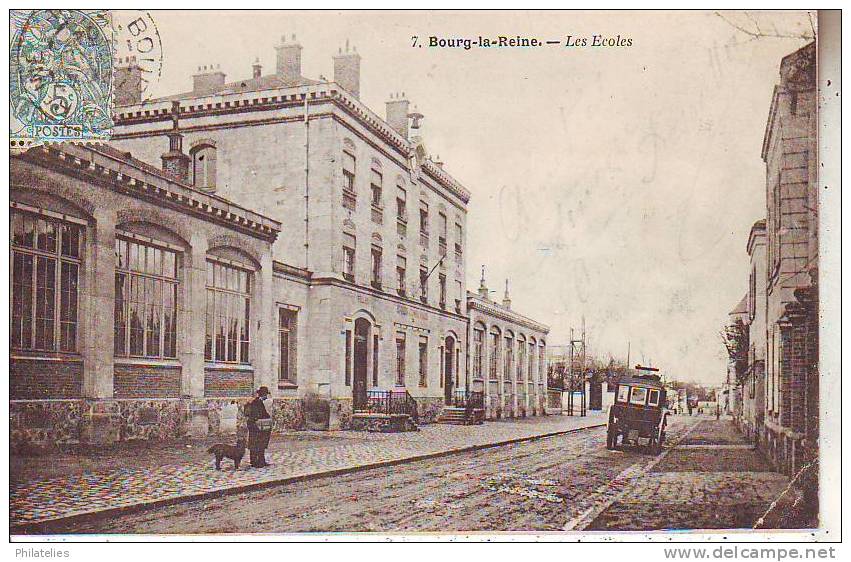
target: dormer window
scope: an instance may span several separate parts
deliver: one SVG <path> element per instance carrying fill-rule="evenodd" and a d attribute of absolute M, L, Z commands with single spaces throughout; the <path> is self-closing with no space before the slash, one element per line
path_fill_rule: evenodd
<path fill-rule="evenodd" d="M 210 141 L 195 145 L 190 151 L 190 156 L 192 160 L 192 182 L 195 187 L 210 190 L 215 189 L 217 168 L 216 163 L 217 158 L 215 145 Z"/>

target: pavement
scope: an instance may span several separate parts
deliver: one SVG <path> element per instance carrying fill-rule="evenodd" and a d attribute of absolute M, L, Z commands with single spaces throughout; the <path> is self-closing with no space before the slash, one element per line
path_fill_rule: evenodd
<path fill-rule="evenodd" d="M 732 421 L 703 418 L 678 443 L 664 452 L 658 463 L 648 467 L 647 472 L 630 487 L 608 504 L 583 529 L 602 531 L 637 531 L 683 529 L 751 529 L 784 493 L 789 483 L 788 477 L 773 471 L 765 460 L 735 427 Z"/>
<path fill-rule="evenodd" d="M 310 440 L 280 438 L 266 451 L 270 466 L 262 469 L 250 468 L 246 458 L 239 470 L 232 470 L 230 460 L 223 461 L 223 471 L 215 471 L 212 459 L 157 465 L 157 458 L 132 458 L 132 465 L 101 470 L 90 470 L 42 479 L 30 470 L 26 479 L 13 479 L 10 492 L 10 526 L 13 532 L 36 532 L 58 522 L 65 524 L 108 515 L 112 516 L 184 502 L 247 492 L 265 487 L 426 459 L 558 435 L 605 424 L 605 414 L 596 412 L 586 417 L 550 416 L 512 421 L 486 422 L 479 426 L 427 425 L 417 432 L 399 433 L 326 432 L 327 440 L 312 431 Z M 36 461 L 43 463 L 51 461 L 43 458 Z M 289 446 L 298 441 L 298 446 Z"/>

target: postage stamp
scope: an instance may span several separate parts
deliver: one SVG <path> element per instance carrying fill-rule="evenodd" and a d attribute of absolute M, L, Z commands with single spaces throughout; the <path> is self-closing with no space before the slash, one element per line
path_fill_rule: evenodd
<path fill-rule="evenodd" d="M 12 10 L 10 14 L 11 35 L 10 52 L 10 149 L 20 150 L 49 141 L 100 141 L 109 139 L 112 132 L 113 31 L 109 11 L 55 10 Z"/>

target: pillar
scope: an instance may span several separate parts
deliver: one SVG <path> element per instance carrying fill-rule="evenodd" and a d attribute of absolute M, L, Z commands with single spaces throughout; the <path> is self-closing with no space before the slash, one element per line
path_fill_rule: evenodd
<path fill-rule="evenodd" d="M 209 420 L 205 397 L 205 364 L 204 353 L 206 334 L 206 256 L 209 242 L 203 233 L 193 232 L 189 241 L 190 245 L 188 259 L 184 260 L 185 285 L 180 313 L 183 319 L 179 324 L 184 327 L 179 336 L 180 359 L 182 366 L 182 396 L 187 399 L 186 406 L 187 431 L 190 436 L 198 438 L 205 437 L 209 431 Z"/>
<path fill-rule="evenodd" d="M 109 209 L 97 209 L 94 227 L 87 230 L 89 240 L 87 258 L 89 262 L 84 265 L 86 289 L 85 308 L 80 309 L 81 317 L 86 320 L 85 343 L 82 350 L 84 366 L 83 393 L 86 400 L 81 431 L 81 442 L 90 445 L 108 445 L 119 441 L 121 419 L 119 405 L 114 399 L 114 307 L 115 229 L 117 218 L 116 211 Z"/>

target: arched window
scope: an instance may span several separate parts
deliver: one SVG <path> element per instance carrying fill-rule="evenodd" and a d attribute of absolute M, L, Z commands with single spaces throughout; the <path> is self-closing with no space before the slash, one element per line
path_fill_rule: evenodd
<path fill-rule="evenodd" d="M 12 278 L 10 344 L 13 349 L 77 352 L 78 297 L 78 280 L 81 261 L 82 237 L 85 231 L 84 221 L 77 223 L 64 216 L 35 209 L 30 212 L 23 210 L 21 204 L 10 210 L 10 232 L 12 260 Z"/>
<path fill-rule="evenodd" d="M 180 267 L 181 249 L 171 244 L 120 230 L 116 233 L 115 247 L 116 259 L 114 312 L 114 354 L 121 357 L 176 358 L 178 292 L 180 283 Z"/>
<path fill-rule="evenodd" d="M 193 147 L 190 151 L 190 155 L 192 159 L 192 172 L 193 186 L 205 189 L 214 189 L 216 186 L 216 147 L 210 143 L 204 143 Z"/>
<path fill-rule="evenodd" d="M 490 356 L 489 379 L 495 381 L 498 379 L 498 371 L 500 363 L 501 335 L 499 328 L 495 327 L 491 330 L 491 345 Z"/>
<path fill-rule="evenodd" d="M 519 382 L 525 382 L 526 354 L 526 340 L 524 334 L 519 334 L 517 338 L 517 345 L 518 351 L 516 375 L 516 380 Z"/>
<path fill-rule="evenodd" d="M 207 260 L 205 361 L 248 364 L 250 360 L 249 347 L 250 341 L 250 307 L 254 268 L 249 264 L 208 254 Z"/>
<path fill-rule="evenodd" d="M 474 328 L 473 349 L 473 379 L 483 379 L 483 359 L 485 340 L 485 327 L 481 324 L 477 324 Z"/>
<path fill-rule="evenodd" d="M 506 382 L 510 382 L 513 376 L 514 356 L 514 333 L 507 329 L 505 337 L 505 352 L 504 375 L 504 379 Z"/>

